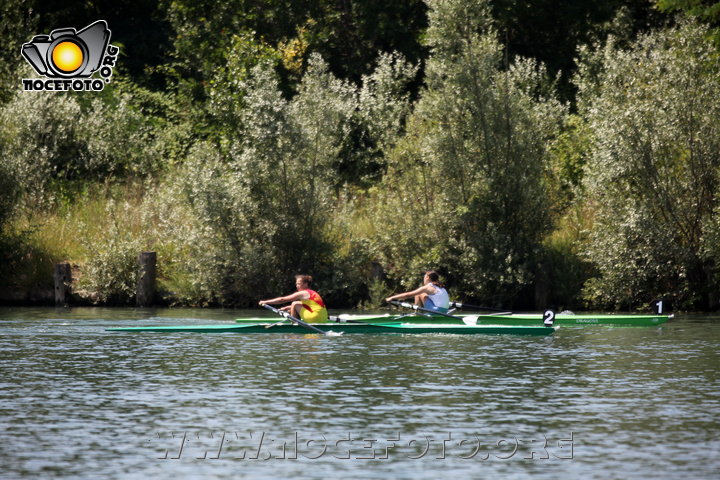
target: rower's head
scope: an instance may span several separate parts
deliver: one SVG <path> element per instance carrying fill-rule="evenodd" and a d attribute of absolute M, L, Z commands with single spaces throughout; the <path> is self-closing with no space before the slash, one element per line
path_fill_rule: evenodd
<path fill-rule="evenodd" d="M 312 281 L 312 277 L 309 275 L 296 275 L 295 278 L 296 279 L 295 284 L 298 291 L 302 290 L 307 289 L 311 286 Z"/>
<path fill-rule="evenodd" d="M 439 281 L 439 276 L 437 272 L 433 270 L 430 270 L 425 272 L 424 279 L 424 283 L 426 284 L 431 282 L 432 283 L 438 283 Z"/>

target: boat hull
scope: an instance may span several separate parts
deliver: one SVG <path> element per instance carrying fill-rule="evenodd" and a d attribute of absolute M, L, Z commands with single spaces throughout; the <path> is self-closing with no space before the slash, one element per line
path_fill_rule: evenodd
<path fill-rule="evenodd" d="M 313 325 L 325 331 L 330 331 L 338 333 L 360 334 L 482 334 L 499 335 L 503 334 L 526 335 L 537 335 L 542 336 L 552 334 L 556 328 L 541 326 L 479 325 L 452 324 L 423 324 L 401 323 L 390 323 L 363 324 L 357 323 L 326 323 Z M 219 333 L 264 334 L 272 333 L 285 334 L 319 335 L 315 331 L 293 324 L 237 324 L 230 324 L 167 326 L 150 326 L 110 328 L 106 330 L 120 332 L 153 332 L 172 333 L 176 332 Z"/>
<path fill-rule="evenodd" d="M 397 322 L 412 324 L 483 325 L 532 326 L 543 326 L 543 315 L 539 313 L 533 314 L 504 314 L 456 315 L 452 318 L 445 316 L 419 314 L 403 315 L 363 315 L 343 314 L 336 317 L 331 317 L 329 324 L 360 322 L 373 324 Z M 555 314 L 554 326 L 656 326 L 666 323 L 671 316 L 663 315 L 600 314 L 560 314 Z M 276 318 L 239 318 L 235 321 L 240 324 L 272 323 L 277 322 Z"/>

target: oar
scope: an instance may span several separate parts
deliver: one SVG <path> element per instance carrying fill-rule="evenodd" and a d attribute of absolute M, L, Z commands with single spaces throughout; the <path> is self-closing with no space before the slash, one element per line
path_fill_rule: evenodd
<path fill-rule="evenodd" d="M 263 307 L 270 310 L 286 319 L 290 320 L 299 325 L 316 332 L 328 336 L 338 336 L 342 335 L 342 332 L 338 332 L 326 331 L 322 330 L 299 319 L 293 316 L 289 313 L 285 311 L 280 310 L 268 304 L 264 304 Z"/>
<path fill-rule="evenodd" d="M 464 303 L 458 302 L 451 302 L 449 307 L 454 307 L 460 309 L 467 308 L 479 310 L 483 310 L 495 312 L 502 312 L 503 314 L 508 313 L 513 313 L 511 312 L 507 312 L 503 310 L 487 307 L 472 305 Z"/>
<path fill-rule="evenodd" d="M 450 318 L 462 320 L 466 325 L 475 325 L 477 322 L 479 316 L 483 316 L 485 315 L 480 315 L 464 317 L 460 317 L 441 312 L 423 308 L 416 305 L 405 302 L 390 301 L 389 303 L 398 306 L 412 309 L 417 311 L 421 311 Z M 498 311 L 502 313 L 496 313 L 495 315 L 506 314 L 512 314 L 512 312 L 506 312 Z M 493 315 L 493 314 L 484 314 L 487 315 Z"/>
<path fill-rule="evenodd" d="M 462 319 L 459 317 L 442 312 L 432 310 L 423 308 L 416 305 L 405 302 L 399 302 L 392 299 L 389 303 L 396 306 L 413 309 L 413 310 L 420 311 L 451 318 L 456 319 Z"/>

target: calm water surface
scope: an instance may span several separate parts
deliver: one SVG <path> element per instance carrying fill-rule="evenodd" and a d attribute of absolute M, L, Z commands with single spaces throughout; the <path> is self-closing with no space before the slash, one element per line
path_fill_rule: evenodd
<path fill-rule="evenodd" d="M 269 334 L 127 333 L 105 331 L 108 327 L 156 324 L 225 323 L 260 311 L 90 309 L 0 309 L 0 479 L 49 478 L 160 479 L 171 478 L 299 478 L 418 479 L 457 478 L 700 479 L 719 478 L 720 464 L 720 317 L 679 316 L 664 326 L 643 328 L 565 327 L 551 337 L 428 335 L 351 335 L 332 337 Z"/>

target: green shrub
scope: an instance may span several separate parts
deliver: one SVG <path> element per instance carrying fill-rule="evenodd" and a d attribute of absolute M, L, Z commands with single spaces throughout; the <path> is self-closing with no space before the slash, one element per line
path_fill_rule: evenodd
<path fill-rule="evenodd" d="M 629 49 L 618 49 L 611 38 L 607 45 L 586 56 L 586 65 L 578 79 L 582 112 L 587 118 L 594 140 L 585 176 L 588 198 L 596 207 L 596 216 L 586 253 L 601 273 L 587 288 L 587 298 L 597 305 L 642 306 L 661 296 L 684 308 L 716 308 L 709 301 L 719 286 L 715 282 L 718 260 L 705 254 L 708 250 L 704 230 L 712 223 L 719 204 L 718 189 L 720 182 L 720 58 L 707 40 L 707 29 L 689 21 L 682 21 L 679 26 L 641 36 Z"/>

